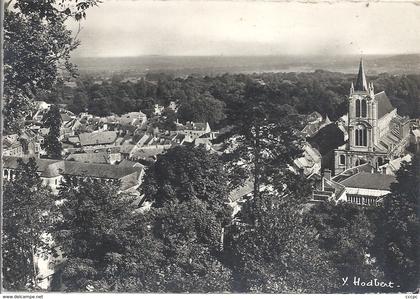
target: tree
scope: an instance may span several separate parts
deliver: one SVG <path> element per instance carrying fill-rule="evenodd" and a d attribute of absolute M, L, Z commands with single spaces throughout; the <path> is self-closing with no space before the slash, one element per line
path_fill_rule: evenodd
<path fill-rule="evenodd" d="M 299 209 L 291 203 L 295 200 L 291 198 L 283 198 L 267 194 L 262 194 L 258 205 L 254 208 L 248 201 L 241 212 L 241 219 L 249 217 L 247 213 L 253 213 L 252 217 L 257 219 L 256 224 L 251 226 L 241 222 L 230 227 L 226 237 L 225 250 L 226 262 L 233 271 L 234 279 L 234 291 L 241 292 L 274 293 L 325 293 L 330 291 L 340 282 L 335 270 L 329 261 L 326 254 L 319 246 L 314 229 L 304 223 Z"/>
<path fill-rule="evenodd" d="M 4 288 L 9 291 L 20 291 L 37 289 L 37 275 L 39 274 L 36 263 L 37 256 L 50 253 L 52 249 L 46 234 L 50 227 L 51 221 L 55 214 L 55 198 L 50 192 L 48 188 L 42 185 L 42 181 L 37 172 L 37 165 L 34 158 L 30 158 L 26 163 L 19 159 L 17 168 L 14 173 L 15 177 L 12 181 L 6 183 L 4 191 L 4 202 L 3 213 L 4 217 L 3 238 L 3 268 Z"/>
<path fill-rule="evenodd" d="M 228 136 L 234 136 L 234 139 L 226 140 L 232 145 L 229 153 L 225 155 L 226 159 L 234 171 L 245 167 L 248 171 L 248 176 L 252 177 L 254 181 L 254 189 L 253 193 L 254 201 L 258 200 L 260 196 L 260 190 L 263 185 L 282 185 L 281 182 L 291 173 L 288 169 L 288 165 L 292 164 L 294 159 L 298 157 L 302 152 L 302 139 L 298 137 L 296 128 L 297 126 L 297 120 L 295 111 L 291 106 L 278 104 L 275 98 L 268 95 L 267 86 L 252 82 L 249 82 L 246 88 L 245 96 L 238 100 L 237 108 L 230 112 L 234 125 Z M 242 172 L 239 176 L 243 176 Z"/>
<path fill-rule="evenodd" d="M 221 254 L 223 223 L 214 211 L 210 210 L 198 199 L 191 198 L 190 201 L 180 202 L 166 202 L 162 208 L 152 208 L 153 220 L 153 231 L 155 236 L 163 245 L 162 250 L 164 257 L 160 267 L 162 274 L 159 280 L 159 287 L 166 292 L 188 292 L 203 293 L 226 292 L 231 290 L 231 272 L 222 262 Z"/>
<path fill-rule="evenodd" d="M 225 104 L 221 101 L 216 99 L 209 94 L 204 94 L 194 98 L 189 101 L 184 101 L 180 106 L 178 112 L 178 116 L 180 120 L 184 122 L 188 121 L 201 122 L 209 122 L 210 126 L 213 126 L 217 124 L 223 119 L 225 118 L 224 110 Z"/>
<path fill-rule="evenodd" d="M 385 197 L 381 227 L 377 229 L 383 240 L 382 247 L 384 251 L 383 255 L 379 255 L 385 273 L 385 277 L 394 282 L 399 288 L 395 289 L 396 292 L 402 292 L 413 291 L 419 287 L 420 275 L 419 270 L 420 259 L 419 252 L 420 240 L 419 236 L 420 226 L 419 213 L 420 187 L 420 159 L 418 153 L 411 163 L 404 163 L 397 173 L 397 182 L 391 185 L 391 193 Z"/>
<path fill-rule="evenodd" d="M 179 146 L 169 150 L 163 155 L 159 156 L 157 161 L 147 171 L 143 185 L 143 189 L 146 200 L 153 202 L 152 211 L 153 219 L 152 226 L 154 235 L 163 245 L 164 260 L 162 265 L 163 275 L 159 281 L 159 285 L 167 292 L 222 292 L 230 290 L 231 272 L 222 264 L 220 251 L 222 242 L 223 227 L 230 222 L 230 216 L 231 210 L 228 205 L 228 194 L 226 176 L 222 164 L 217 155 L 209 153 L 202 148 L 184 147 Z"/>
<path fill-rule="evenodd" d="M 96 4 L 97 0 L 78 1 L 74 0 L 63 1 L 59 0 L 43 0 L 37 1 L 17 0 L 8 2 L 5 11 L 4 61 L 5 83 L 5 129 L 9 132 L 19 132 L 23 125 L 24 118 L 29 114 L 34 98 L 40 90 L 50 93 L 58 79 L 62 79 L 60 73 L 69 73 L 72 77 L 75 73 L 75 68 L 70 62 L 70 52 L 76 48 L 78 43 L 71 35 L 71 31 L 66 29 L 65 22 L 67 18 L 83 19 L 86 9 Z"/>
<path fill-rule="evenodd" d="M 159 121 L 158 125 L 160 129 L 171 131 L 175 131 L 176 129 L 176 125 L 175 123 L 177 119 L 177 114 L 173 110 L 169 108 L 165 108 L 162 113 L 162 117 L 158 119 L 160 120 Z"/>
<path fill-rule="evenodd" d="M 315 205 L 307 215 L 307 223 L 315 228 L 319 236 L 318 238 L 321 250 L 325 252 L 327 257 L 338 272 L 338 277 L 343 278 L 348 277 L 350 281 L 354 277 L 359 277 L 366 282 L 373 277 L 379 279 L 383 278 L 383 274 L 378 266 L 377 262 L 371 249 L 373 244 L 375 230 L 374 226 L 369 219 L 365 209 L 352 204 L 342 203 L 338 204 L 326 202 Z M 346 293 L 366 293 L 366 288 L 355 286 L 350 283 L 346 285 L 341 285 L 335 291 Z M 379 288 L 375 291 L 381 292 L 384 290 Z"/>
<path fill-rule="evenodd" d="M 60 216 L 55 223 L 53 233 L 54 239 L 61 250 L 66 259 L 62 273 L 62 279 L 68 291 L 151 291 L 150 285 L 155 285 L 159 271 L 159 245 L 148 231 L 148 224 L 147 217 L 134 212 L 133 198 L 122 194 L 118 192 L 118 182 L 109 182 L 105 183 L 87 180 L 82 181 L 77 178 L 66 176 L 60 188 L 59 197 L 63 201 L 59 208 Z"/>
<path fill-rule="evenodd" d="M 146 200 L 151 201 L 155 207 L 163 207 L 166 203 L 187 202 L 197 199 L 208 209 L 214 212 L 217 217 L 226 221 L 230 216 L 230 211 L 227 206 L 229 193 L 226 173 L 222 162 L 216 154 L 212 154 L 208 152 L 202 147 L 191 147 L 179 146 L 170 149 L 163 155 L 159 156 L 157 160 L 146 172 L 142 190 L 145 195 Z"/>
<path fill-rule="evenodd" d="M 61 125 L 62 121 L 59 108 L 55 105 L 52 105 L 48 111 L 45 115 L 43 119 L 43 126 L 49 129 L 47 134 L 44 139 L 44 142 L 42 146 L 45 150 L 50 158 L 55 159 L 60 159 L 62 154 L 62 145 L 60 141 L 60 135 Z"/>
<path fill-rule="evenodd" d="M 173 148 L 160 158 L 148 171 L 144 184 L 147 200 L 156 202 L 150 211 L 144 214 L 136 210 L 132 197 L 128 197 L 118 192 L 118 184 L 84 181 L 66 176 L 58 194 L 63 201 L 59 210 L 61 215 L 55 226 L 54 238 L 61 249 L 66 260 L 62 274 L 63 280 L 69 291 L 119 291 L 164 292 L 210 292 L 230 290 L 230 271 L 220 261 L 221 236 L 222 228 L 227 221 L 230 211 L 227 205 L 227 194 L 218 176 L 223 177 L 222 167 L 216 156 L 209 154 L 202 149 L 184 148 Z"/>

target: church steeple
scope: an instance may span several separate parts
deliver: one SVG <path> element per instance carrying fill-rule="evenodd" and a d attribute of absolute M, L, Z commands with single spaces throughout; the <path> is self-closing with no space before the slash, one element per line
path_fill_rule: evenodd
<path fill-rule="evenodd" d="M 354 87 L 354 90 L 357 91 L 368 91 L 368 86 L 364 70 L 362 57 L 360 60 L 358 76 L 357 77 L 356 83 Z"/>

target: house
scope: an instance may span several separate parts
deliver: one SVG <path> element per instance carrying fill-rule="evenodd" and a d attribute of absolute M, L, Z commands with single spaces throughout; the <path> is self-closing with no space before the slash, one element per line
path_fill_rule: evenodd
<path fill-rule="evenodd" d="M 124 159 L 121 161 L 120 161 L 118 165 L 122 167 L 143 167 L 143 165 L 141 163 L 137 162 Z"/>
<path fill-rule="evenodd" d="M 109 164 L 115 164 L 121 160 L 121 155 L 119 152 L 115 153 L 113 153 L 109 148 L 108 151 L 84 153 L 73 153 L 67 156 L 66 160 L 70 161 L 74 161 L 88 163 Z"/>
<path fill-rule="evenodd" d="M 213 132 L 212 131 L 208 123 L 209 122 L 203 123 L 188 122 L 184 125 L 177 122 L 176 123 L 176 133 L 180 133 L 185 135 L 185 141 L 188 142 L 192 142 L 197 138 L 207 133 Z"/>
<path fill-rule="evenodd" d="M 152 162 L 156 161 L 157 157 L 159 154 L 163 154 L 166 150 L 166 148 L 164 147 L 148 147 L 144 148 L 139 148 L 134 151 L 131 156 L 130 159 L 136 161 L 140 160 L 145 161 Z"/>
<path fill-rule="evenodd" d="M 304 176 L 308 176 L 314 174 L 319 174 L 321 169 L 321 163 L 322 157 L 318 150 L 310 145 L 309 143 L 305 142 L 304 146 L 303 147 L 303 155 L 300 157 L 294 160 L 294 165 L 298 170 L 303 171 Z"/>
<path fill-rule="evenodd" d="M 375 94 L 373 84 L 367 82 L 363 64 L 363 60 L 360 60 L 359 69 L 355 84 L 350 86 L 350 95 L 348 99 L 348 121 L 346 129 L 348 138 L 346 143 L 343 147 L 339 148 L 334 151 L 334 166 L 335 174 L 338 174 L 348 169 L 365 163 L 369 163 L 376 168 L 401 155 L 409 144 L 409 137 L 411 122 L 407 117 L 402 117 L 397 114 L 397 109 L 393 107 L 389 99 L 384 91 Z"/>
<path fill-rule="evenodd" d="M 367 163 L 350 169 L 334 177 L 331 177 L 331 171 L 327 169 L 321 179 L 321 183 L 317 190 L 313 191 L 312 197 L 314 201 L 321 201 L 346 202 L 363 206 L 377 206 L 382 204 L 383 197 L 389 193 L 391 188 L 391 184 L 396 182 L 396 177 L 392 175 L 388 175 L 374 172 L 374 168 Z"/>
<path fill-rule="evenodd" d="M 410 154 L 405 155 L 405 156 L 394 159 L 383 165 L 379 168 L 382 173 L 395 176 L 397 171 L 399 170 L 403 162 L 407 162 L 407 163 L 411 162 L 412 158 L 411 154 Z"/>
<path fill-rule="evenodd" d="M 67 121 L 63 121 L 61 128 L 61 133 L 65 139 L 67 137 L 76 135 L 81 128 L 82 126 L 82 124 L 78 118 L 71 118 L 71 119 Z"/>
<path fill-rule="evenodd" d="M 162 113 L 164 109 L 164 106 L 158 105 L 160 104 L 155 104 L 154 107 L 154 115 L 159 115 L 159 117 Z"/>
<path fill-rule="evenodd" d="M 37 122 L 41 122 L 45 114 L 49 109 L 51 105 L 43 101 L 35 101 L 35 109 L 33 113 L 32 114 L 32 120 L 36 121 Z"/>
<path fill-rule="evenodd" d="M 92 163 L 87 163 L 74 161 L 58 160 L 42 159 L 36 158 L 36 162 L 38 167 L 38 172 L 44 184 L 50 187 L 53 193 L 57 193 L 59 187 L 63 181 L 65 175 L 72 176 L 83 180 L 87 179 L 98 180 L 105 183 L 109 181 L 118 181 L 121 183 L 120 190 L 123 192 L 133 192 L 141 183 L 144 172 L 144 168 L 139 166 L 133 167 L 127 167 L 115 165 Z M 18 166 L 18 157 L 4 157 L 4 178 L 7 180 L 14 180 Z M 27 162 L 27 157 L 22 159 Z"/>
<path fill-rule="evenodd" d="M 332 123 L 331 122 L 327 114 L 325 118 L 325 120 L 319 113 L 315 111 L 307 116 L 306 119 L 306 125 L 301 131 L 301 132 L 305 138 L 309 138 L 314 136 L 319 130 L 328 125 Z"/>
<path fill-rule="evenodd" d="M 45 151 L 41 149 L 41 145 L 43 142 L 43 137 L 41 140 L 41 137 L 30 129 L 26 129 L 21 133 L 20 137 L 20 141 L 22 145 L 25 157 L 26 156 L 39 157 L 40 155 L 45 153 Z"/>
<path fill-rule="evenodd" d="M 118 116 L 115 120 L 121 125 L 132 125 L 138 127 L 140 127 L 147 123 L 147 117 L 143 112 L 139 111 L 140 112 L 131 112 L 124 114 L 119 117 Z"/>
<path fill-rule="evenodd" d="M 102 131 L 104 132 L 99 132 L 85 133 L 79 134 L 80 145 L 84 148 L 85 147 L 107 146 L 113 146 L 117 138 L 117 132 L 111 131 Z"/>
<path fill-rule="evenodd" d="M 24 150 L 22 145 L 17 134 L 13 134 L 11 135 L 7 135 L 3 137 L 3 155 L 6 156 L 23 157 L 24 153 Z"/>

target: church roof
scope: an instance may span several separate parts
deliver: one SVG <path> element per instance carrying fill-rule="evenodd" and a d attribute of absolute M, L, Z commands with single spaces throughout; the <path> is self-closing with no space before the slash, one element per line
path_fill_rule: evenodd
<path fill-rule="evenodd" d="M 368 89 L 367 82 L 364 70 L 363 64 L 363 60 L 361 58 L 359 66 L 359 70 L 355 86 L 354 85 L 354 90 L 357 91 L 367 91 Z"/>
<path fill-rule="evenodd" d="M 375 94 L 375 99 L 377 100 L 378 104 L 378 118 L 380 118 L 389 113 L 395 109 L 392 105 L 389 98 L 388 97 L 385 92 L 386 91 L 382 91 L 382 92 Z"/>

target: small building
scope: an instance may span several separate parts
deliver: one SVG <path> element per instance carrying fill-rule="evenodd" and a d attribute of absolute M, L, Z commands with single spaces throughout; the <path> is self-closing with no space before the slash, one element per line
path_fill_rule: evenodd
<path fill-rule="evenodd" d="M 3 155 L 6 156 L 23 157 L 24 153 L 24 150 L 22 145 L 17 134 L 13 134 L 11 135 L 7 135 L 3 137 Z"/>
<path fill-rule="evenodd" d="M 80 153 L 73 153 L 67 156 L 66 160 L 70 161 L 74 161 L 86 163 L 110 164 L 115 164 L 120 161 L 121 161 L 121 153 L 113 151 L 109 148 L 105 151 L 98 152 Z"/>
<path fill-rule="evenodd" d="M 207 133 L 211 133 L 212 131 L 208 123 L 209 122 L 203 123 L 188 122 L 184 125 L 177 122 L 176 123 L 176 132 L 185 135 L 185 142 L 193 142 L 194 140 Z"/>
<path fill-rule="evenodd" d="M 88 147 L 107 146 L 113 146 L 117 138 L 117 132 L 111 131 L 102 131 L 104 132 L 99 132 L 85 133 L 79 134 L 80 145 L 83 147 Z"/>
<path fill-rule="evenodd" d="M 299 171 L 303 171 L 304 176 L 308 176 L 314 174 L 319 174 L 321 169 L 321 163 L 322 157 L 319 151 L 308 143 L 306 142 L 303 147 L 303 155 L 300 157 L 294 160 L 294 165 Z"/>
<path fill-rule="evenodd" d="M 328 125 L 332 123 L 331 122 L 327 114 L 325 118 L 325 120 L 322 116 L 322 115 L 315 111 L 307 116 L 306 119 L 306 125 L 301 131 L 301 132 L 305 138 L 309 138 L 312 137 L 317 134 L 319 130 Z"/>
<path fill-rule="evenodd" d="M 53 193 L 57 193 L 59 187 L 63 181 L 65 175 L 73 176 L 81 180 L 91 179 L 92 180 L 97 180 L 105 183 L 109 181 L 119 181 L 121 185 L 119 189 L 123 192 L 133 192 L 140 186 L 144 172 L 144 167 L 127 167 L 115 165 L 92 163 L 88 163 L 73 161 L 58 160 L 42 159 L 36 158 L 36 162 L 38 167 L 38 172 L 44 184 L 50 187 Z M 4 178 L 7 180 L 14 180 L 18 166 L 18 157 L 4 157 Z M 27 158 L 23 158 L 23 161 L 27 161 Z"/>
<path fill-rule="evenodd" d="M 321 201 L 346 202 L 363 206 L 377 206 L 382 204 L 383 198 L 386 194 L 390 193 L 392 183 L 396 182 L 396 177 L 392 175 L 388 175 L 380 173 L 375 173 L 373 168 L 368 163 L 348 170 L 334 177 L 331 177 L 331 170 L 325 170 L 318 190 L 313 192 L 313 201 Z"/>

